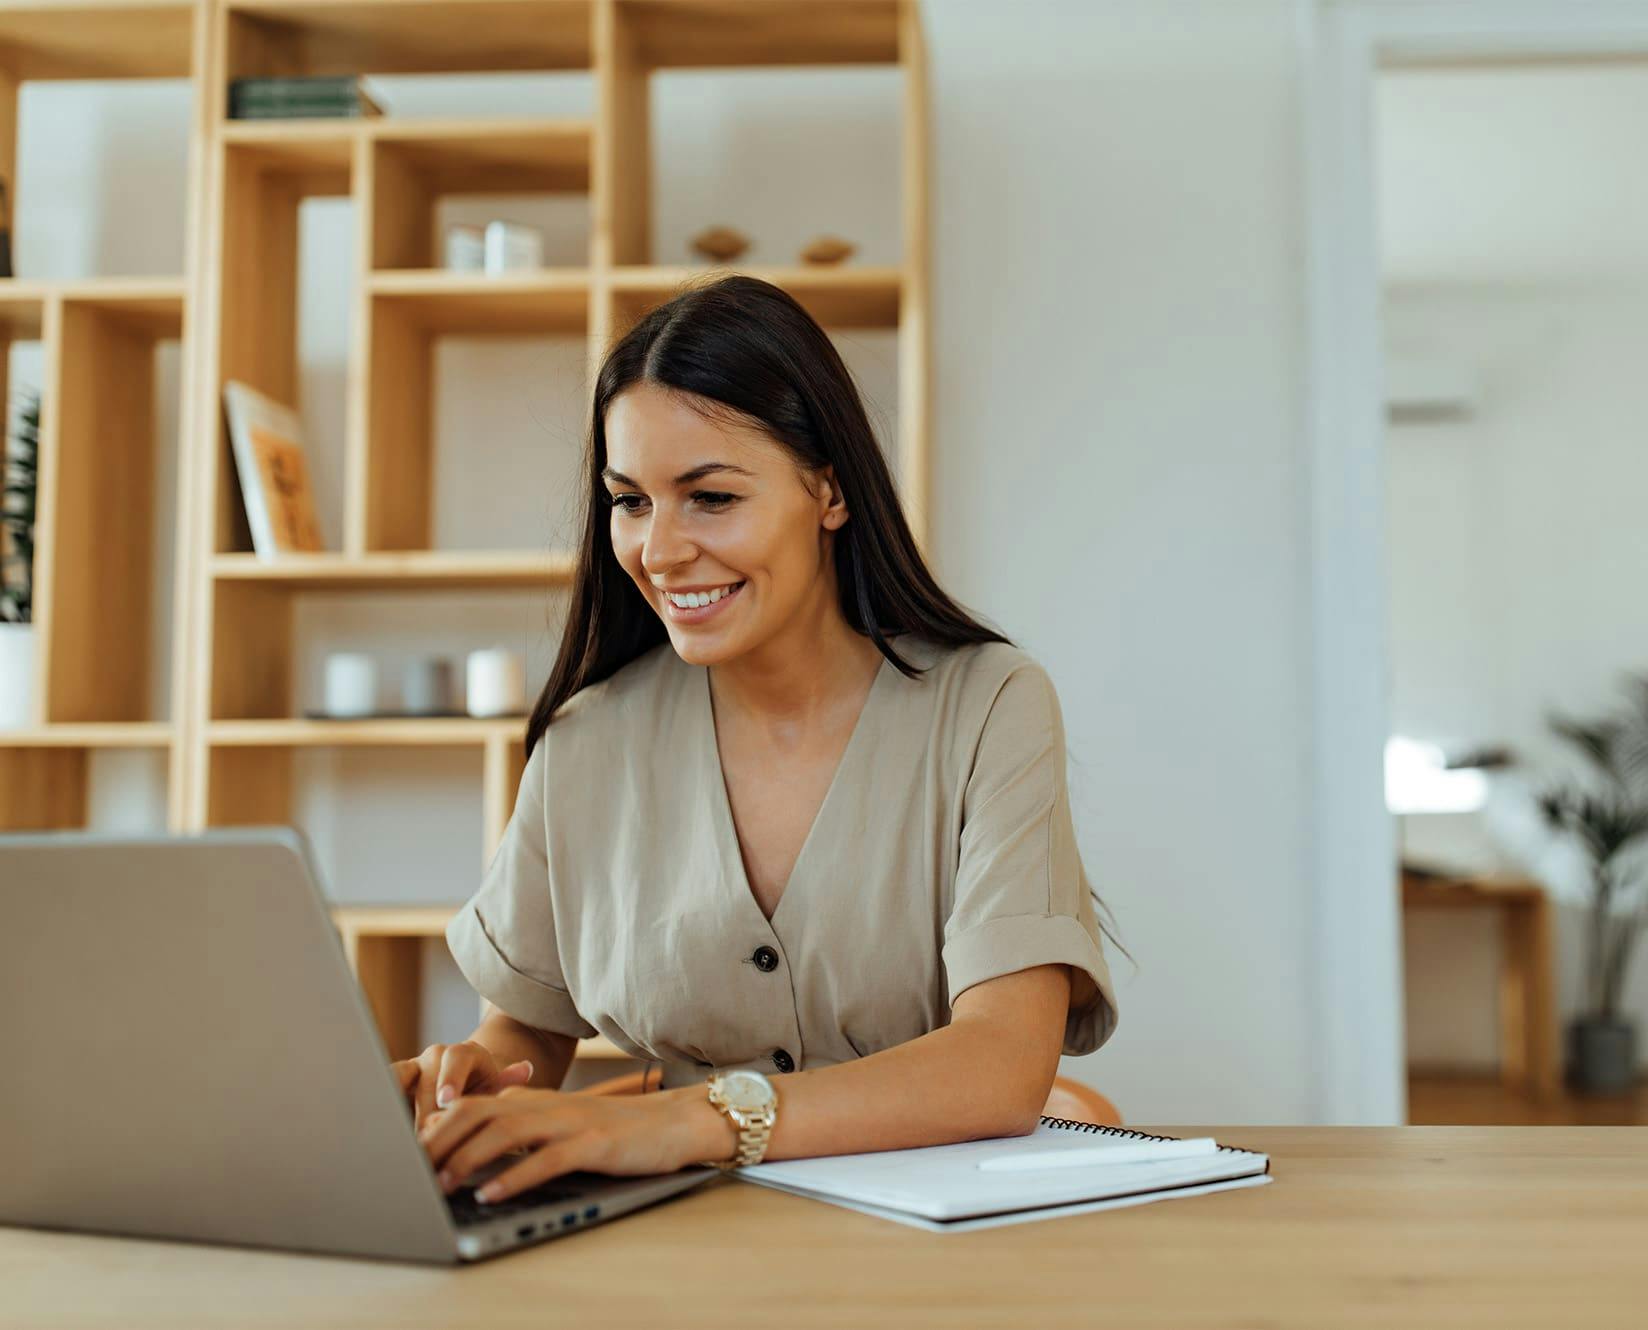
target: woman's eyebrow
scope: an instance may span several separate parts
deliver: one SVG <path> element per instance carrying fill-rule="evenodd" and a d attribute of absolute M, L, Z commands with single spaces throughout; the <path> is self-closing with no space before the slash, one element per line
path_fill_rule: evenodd
<path fill-rule="evenodd" d="M 701 463 L 676 477 L 673 483 L 677 486 L 683 486 L 714 472 L 728 472 L 747 477 L 754 478 L 754 473 L 736 465 L 720 462 Z M 640 488 L 637 483 L 609 466 L 603 469 L 602 476 L 605 480 Z"/>

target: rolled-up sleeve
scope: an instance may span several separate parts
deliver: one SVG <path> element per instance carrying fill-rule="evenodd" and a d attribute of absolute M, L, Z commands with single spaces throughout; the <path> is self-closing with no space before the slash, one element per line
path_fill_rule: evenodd
<path fill-rule="evenodd" d="M 1107 1041 L 1117 1025 L 1117 1004 L 1092 900 L 1077 846 L 1066 783 L 1066 753 L 1061 710 L 1051 681 L 1040 665 L 1030 661 L 1012 670 L 1000 687 L 986 717 L 963 799 L 963 822 L 952 909 L 944 926 L 942 957 L 951 1005 L 962 991 L 980 982 L 1042 964 L 1063 963 L 1072 966 L 1072 994 L 1061 1051 L 1072 1056 L 1090 1053 Z"/>
<path fill-rule="evenodd" d="M 515 804 L 501 842 L 476 891 L 447 925 L 445 936 L 452 956 L 475 991 L 505 1013 L 530 1026 L 578 1038 L 590 1038 L 598 1031 L 579 1013 L 566 982 L 560 955 L 547 855 L 544 790 L 550 740 L 547 733 L 539 739 L 523 771 Z"/>

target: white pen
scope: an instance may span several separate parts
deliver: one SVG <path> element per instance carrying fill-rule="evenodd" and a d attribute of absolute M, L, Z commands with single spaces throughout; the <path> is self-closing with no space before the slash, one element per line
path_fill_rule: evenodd
<path fill-rule="evenodd" d="M 976 1168 L 987 1171 L 1016 1171 L 1090 1165 L 1148 1162 L 1186 1158 L 1216 1153 L 1218 1147 L 1214 1138 L 1189 1138 L 1154 1142 L 1144 1142 L 1074 1149 L 1040 1151 L 995 1155 L 981 1160 Z"/>

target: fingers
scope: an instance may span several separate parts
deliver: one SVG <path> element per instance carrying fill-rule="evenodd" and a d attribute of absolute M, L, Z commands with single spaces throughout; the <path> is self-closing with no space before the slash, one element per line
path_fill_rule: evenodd
<path fill-rule="evenodd" d="M 446 1046 L 440 1059 L 436 1084 L 435 1105 L 441 1109 L 471 1088 L 470 1080 L 490 1071 L 490 1066 L 481 1066 L 476 1045 L 467 1042 Z M 490 1064 L 490 1054 L 486 1060 Z"/>
<path fill-rule="evenodd" d="M 524 1086 L 529 1084 L 533 1071 L 533 1064 L 526 1059 L 506 1066 L 485 1087 L 494 1092 L 513 1086 Z"/>
<path fill-rule="evenodd" d="M 440 1060 L 444 1052 L 445 1045 L 435 1044 L 424 1049 L 417 1059 L 419 1074 L 415 1087 L 415 1125 L 421 1127 L 436 1110 L 435 1101 Z"/>
<path fill-rule="evenodd" d="M 472 1134 L 485 1127 L 498 1114 L 514 1116 L 508 1101 L 490 1096 L 460 1097 L 448 1108 L 437 1111 L 419 1132 L 419 1137 L 433 1165 L 438 1169 L 443 1167 L 448 1156 Z"/>
<path fill-rule="evenodd" d="M 421 1129 L 434 1114 L 468 1093 L 494 1092 L 528 1085 L 533 1072 L 532 1062 L 523 1059 L 495 1072 L 496 1061 L 490 1051 L 469 1041 L 454 1045 L 430 1044 L 415 1058 L 392 1063 L 401 1091 L 409 1096 L 414 1110 L 414 1126 Z"/>
<path fill-rule="evenodd" d="M 475 1192 L 477 1199 L 487 1203 L 494 1203 L 508 1199 L 523 1191 L 580 1167 L 578 1160 L 579 1143 L 577 1138 L 567 1138 L 542 1145 L 519 1163 L 500 1172 Z"/>
<path fill-rule="evenodd" d="M 439 1167 L 439 1181 L 443 1190 L 448 1192 L 460 1185 L 476 1171 L 500 1156 L 520 1147 L 536 1144 L 542 1139 L 546 1124 L 523 1116 L 492 1118 L 461 1143 Z"/>

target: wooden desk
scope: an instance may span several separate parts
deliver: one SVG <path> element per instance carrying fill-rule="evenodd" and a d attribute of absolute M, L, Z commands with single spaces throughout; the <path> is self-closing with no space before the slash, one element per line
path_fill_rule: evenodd
<path fill-rule="evenodd" d="M 1402 881 L 1403 910 L 1486 910 L 1498 916 L 1500 935 L 1499 1001 L 1501 1076 L 1506 1087 L 1538 1100 L 1550 1098 L 1561 1089 L 1557 1002 L 1553 972 L 1551 908 L 1548 895 L 1540 884 L 1523 880 L 1432 877 L 1403 873 Z"/>
<path fill-rule="evenodd" d="M 933 1328 L 1107 1326 L 1191 1330 L 1216 1327 L 1524 1327 L 1541 1330 L 1641 1325 L 1648 1212 L 1648 1127 L 1173 1127 L 1158 1129 L 1179 1136 L 1207 1135 L 1271 1153 L 1273 1184 L 1258 1188 L 964 1234 L 933 1234 L 728 1179 L 595 1229 L 463 1270 L 0 1227 L 0 1326 L 152 1327 L 507 1327 L 583 1326 L 718 1327 L 760 1319 L 781 1327 Z"/>

